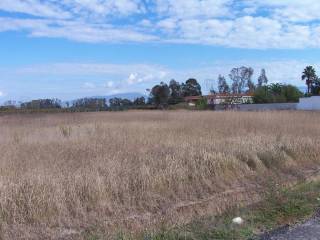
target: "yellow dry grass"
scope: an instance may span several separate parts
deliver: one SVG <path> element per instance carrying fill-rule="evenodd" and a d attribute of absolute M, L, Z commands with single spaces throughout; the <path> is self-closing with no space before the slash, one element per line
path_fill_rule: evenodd
<path fill-rule="evenodd" d="M 179 206 L 189 205 L 194 206 L 215 195 L 230 189 L 249 188 L 261 184 L 269 176 L 285 179 L 292 179 L 302 176 L 305 170 L 317 167 L 320 162 L 320 112 L 245 112 L 133 111 L 132 112 L 10 115 L 0 117 L 0 213 L 3 236 L 10 236 L 10 232 L 18 232 L 19 226 L 52 229 L 81 229 L 94 225 L 105 226 L 106 229 L 120 226 L 130 228 L 151 226 L 170 219 L 170 223 L 178 223 L 186 219 L 179 218 Z M 210 208 L 205 210 L 189 211 L 187 215 L 191 218 L 198 214 L 210 213 Z M 211 200 L 211 206 L 215 205 L 215 210 L 224 208 L 222 202 Z M 223 201 L 231 203 L 231 198 Z M 175 214 L 169 210 L 175 208 Z"/>

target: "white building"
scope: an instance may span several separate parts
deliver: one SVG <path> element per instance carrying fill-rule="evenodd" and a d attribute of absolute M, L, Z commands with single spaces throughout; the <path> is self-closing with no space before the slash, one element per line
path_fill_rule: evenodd
<path fill-rule="evenodd" d="M 187 97 L 185 98 L 186 102 L 188 102 L 190 106 L 193 105 L 199 100 L 203 98 L 207 99 L 209 105 L 223 105 L 227 104 L 228 105 L 233 104 L 231 105 L 238 104 L 244 104 L 253 103 L 253 95 L 251 94 L 211 94 L 213 95 L 201 96 L 193 96 Z"/>

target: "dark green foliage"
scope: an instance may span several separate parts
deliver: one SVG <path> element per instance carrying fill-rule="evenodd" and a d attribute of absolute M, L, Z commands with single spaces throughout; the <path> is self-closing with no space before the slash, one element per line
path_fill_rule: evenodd
<path fill-rule="evenodd" d="M 122 99 L 122 105 L 125 106 L 132 106 L 133 104 L 133 102 L 131 100 L 127 99 Z"/>
<path fill-rule="evenodd" d="M 256 85 L 254 83 L 251 79 L 248 79 L 247 84 L 248 89 L 247 93 L 254 93 L 255 89 L 256 89 Z"/>
<path fill-rule="evenodd" d="M 177 104 L 183 102 L 184 99 L 183 98 L 182 87 L 179 82 L 178 82 L 173 79 L 173 80 L 170 81 L 169 86 L 170 91 L 169 104 Z"/>
<path fill-rule="evenodd" d="M 171 105 L 175 105 L 184 102 L 184 97 L 191 96 L 200 96 L 202 95 L 201 88 L 200 84 L 198 83 L 196 79 L 189 79 L 184 83 L 180 84 L 180 83 L 174 80 L 170 80 L 169 87 L 166 83 L 162 82 L 158 85 L 154 86 L 150 91 L 150 95 L 148 99 L 148 104 L 152 104 L 153 105 L 157 108 L 166 108 L 169 104 Z"/>
<path fill-rule="evenodd" d="M 109 103 L 111 108 L 120 107 L 129 107 L 133 105 L 133 102 L 132 101 L 128 99 L 117 98 L 113 98 L 109 100 Z"/>
<path fill-rule="evenodd" d="M 140 97 L 138 98 L 137 98 L 133 101 L 132 101 L 128 99 L 117 98 L 113 98 L 109 100 L 109 110 L 114 111 L 119 111 L 123 110 L 134 109 L 138 108 L 139 109 L 144 106 L 145 106 L 145 99 L 144 97 Z"/>
<path fill-rule="evenodd" d="M 122 99 L 120 98 L 113 98 L 109 100 L 109 103 L 110 107 L 121 107 L 122 105 Z"/>
<path fill-rule="evenodd" d="M 36 100 L 33 100 L 29 102 L 22 103 L 21 106 L 22 109 L 57 109 L 61 108 L 61 101 L 58 99 L 40 99 Z"/>
<path fill-rule="evenodd" d="M 192 96 L 201 96 L 202 94 L 201 87 L 197 80 L 193 78 L 191 78 L 187 80 L 185 84 L 182 85 L 183 96 L 185 97 Z"/>
<path fill-rule="evenodd" d="M 314 83 L 311 88 L 311 91 L 312 95 L 320 95 L 320 80 L 318 77 L 315 82 L 314 80 Z"/>
<path fill-rule="evenodd" d="M 146 102 L 145 97 L 138 97 L 140 98 L 136 98 L 133 102 L 133 105 L 137 106 L 141 106 L 146 104 Z"/>
<path fill-rule="evenodd" d="M 219 74 L 218 81 L 218 92 L 221 93 L 230 93 L 230 88 L 224 76 L 220 75 Z"/>
<path fill-rule="evenodd" d="M 204 110 L 208 109 L 208 102 L 206 98 L 202 98 L 196 102 L 196 108 L 199 110 Z"/>
<path fill-rule="evenodd" d="M 268 82 L 268 78 L 267 78 L 265 69 L 262 69 L 259 77 L 258 78 L 258 83 L 257 87 L 262 87 L 262 86 L 267 84 Z"/>
<path fill-rule="evenodd" d="M 311 93 L 312 85 L 313 87 L 314 83 L 318 80 L 315 69 L 314 70 L 313 66 L 307 66 L 304 70 L 302 74 L 302 80 L 305 81 L 306 84 L 308 88 L 307 94 Z"/>
<path fill-rule="evenodd" d="M 9 111 L 13 111 L 17 109 L 17 105 L 19 105 L 14 101 L 8 100 L 10 101 L 3 102 L 5 103 L 1 106 L 0 107 L 0 111 L 4 111 L 2 112 Z"/>
<path fill-rule="evenodd" d="M 254 95 L 254 102 L 257 103 L 266 103 L 270 102 L 269 90 L 267 86 L 261 86 L 263 87 L 259 87 L 255 90 Z"/>
<path fill-rule="evenodd" d="M 72 107 L 75 111 L 102 111 L 107 109 L 107 107 L 106 100 L 103 98 L 83 98 L 74 101 Z"/>
<path fill-rule="evenodd" d="M 300 97 L 302 97 L 303 94 L 302 93 L 298 88 L 292 85 L 287 85 L 283 86 L 283 93 L 286 98 L 287 102 L 298 102 Z"/>
<path fill-rule="evenodd" d="M 254 94 L 254 102 L 257 103 L 279 103 L 294 102 L 298 102 L 300 97 L 303 95 L 298 88 L 292 85 L 285 85 L 277 83 L 278 84 L 271 84 L 267 86 L 258 87 L 255 91 Z"/>
<path fill-rule="evenodd" d="M 162 82 L 160 84 L 153 87 L 151 91 L 150 98 L 153 104 L 158 108 L 165 108 L 167 107 L 170 95 L 170 90 L 167 84 L 166 84 Z"/>

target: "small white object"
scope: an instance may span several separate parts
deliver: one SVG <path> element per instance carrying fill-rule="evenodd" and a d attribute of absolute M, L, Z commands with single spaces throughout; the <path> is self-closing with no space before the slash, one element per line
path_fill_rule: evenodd
<path fill-rule="evenodd" d="M 236 224 L 240 225 L 244 223 L 244 221 L 241 217 L 237 217 L 235 218 L 231 221 L 235 224 Z"/>

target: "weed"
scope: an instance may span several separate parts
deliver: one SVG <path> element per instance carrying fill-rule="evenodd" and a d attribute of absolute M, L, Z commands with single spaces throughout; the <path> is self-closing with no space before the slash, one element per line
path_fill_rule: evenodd
<path fill-rule="evenodd" d="M 69 126 L 60 126 L 59 128 L 61 133 L 63 137 L 68 138 L 70 137 L 72 132 L 72 128 Z"/>

